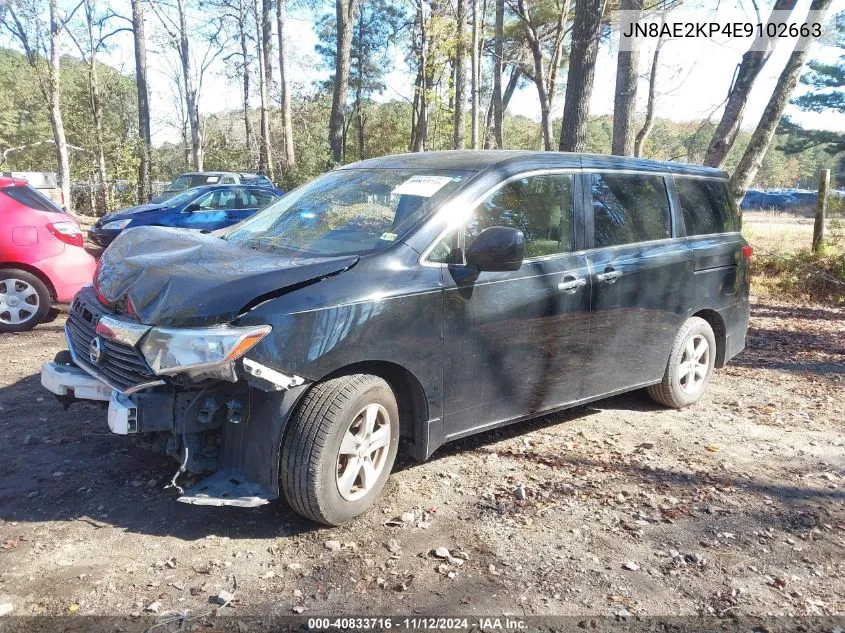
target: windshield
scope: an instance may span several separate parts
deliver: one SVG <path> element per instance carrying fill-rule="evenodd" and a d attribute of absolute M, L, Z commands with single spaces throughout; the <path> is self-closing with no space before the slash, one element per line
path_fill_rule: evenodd
<path fill-rule="evenodd" d="M 190 201 L 205 191 L 203 190 L 190 189 L 182 192 L 166 200 L 165 204 L 168 206 L 177 206 Z"/>
<path fill-rule="evenodd" d="M 377 251 L 402 238 L 415 224 L 455 191 L 473 172 L 449 170 L 377 169 L 345 169 L 328 173 L 295 190 L 234 228 L 223 239 L 253 247 L 297 255 L 315 256 L 361 254 Z"/>
<path fill-rule="evenodd" d="M 178 177 L 167 187 L 166 191 L 171 192 L 179 192 L 194 187 L 206 184 L 217 184 L 220 180 L 220 176 L 215 174 L 185 174 Z"/>

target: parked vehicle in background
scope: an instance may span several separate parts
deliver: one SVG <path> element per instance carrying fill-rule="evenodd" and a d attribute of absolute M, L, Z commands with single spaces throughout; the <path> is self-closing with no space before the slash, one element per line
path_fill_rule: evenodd
<path fill-rule="evenodd" d="M 270 179 L 263 175 L 237 172 L 188 172 L 182 174 L 173 180 L 162 193 L 153 197 L 150 203 L 161 203 L 188 189 L 205 185 L 230 184 L 243 184 L 254 185 L 272 189 L 281 195 L 281 191 L 276 189 Z"/>
<path fill-rule="evenodd" d="M 96 262 L 83 248 L 83 234 L 75 219 L 58 207 L 54 202 L 20 179 L 0 177 L 0 332 L 16 332 L 28 330 L 44 320 L 54 302 L 68 303 L 84 284 L 91 283 Z"/>
<path fill-rule="evenodd" d="M 57 174 L 53 172 L 2 172 L 0 175 L 2 177 L 26 181 L 29 186 L 37 190 L 50 199 L 59 207 L 63 208 L 67 205 L 57 179 Z"/>
<path fill-rule="evenodd" d="M 805 215 L 813 215 L 818 201 L 818 192 L 813 190 L 791 189 L 770 189 L 764 190 L 748 189 L 740 204 L 741 210 L 766 210 L 799 212 Z M 845 199 L 845 192 L 831 189 L 828 193 L 830 199 L 840 201 Z"/>
<path fill-rule="evenodd" d="M 122 210 L 100 218 L 88 232 L 91 241 L 102 247 L 108 246 L 121 231 L 131 227 L 152 225 L 201 230 L 215 230 L 240 222 L 281 196 L 281 192 L 261 186 L 245 185 L 208 185 L 189 189 L 161 203 L 152 203 Z"/>
<path fill-rule="evenodd" d="M 341 167 L 304 185 L 239 225 L 213 235 L 146 227 L 122 235 L 103 255 L 93 289 L 83 289 L 73 302 L 66 333 L 73 364 L 64 356 L 42 369 L 42 384 L 66 400 L 75 396 L 109 401 L 108 425 L 115 434 L 139 434 L 193 472 L 218 471 L 179 498 L 186 503 L 255 506 L 284 494 L 294 511 L 328 525 L 342 524 L 370 508 L 384 487 L 399 447 L 422 461 L 446 441 L 642 387 L 657 403 L 680 409 L 701 399 L 713 372 L 743 350 L 748 322 L 750 248 L 740 233 L 740 218 L 723 170 L 621 157 L 542 152 L 450 151 L 384 157 Z"/>

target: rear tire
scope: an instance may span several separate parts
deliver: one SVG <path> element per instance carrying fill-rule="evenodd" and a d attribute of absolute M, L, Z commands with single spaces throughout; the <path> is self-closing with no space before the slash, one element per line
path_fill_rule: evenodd
<path fill-rule="evenodd" d="M 330 379 L 313 387 L 305 396 L 292 417 L 282 445 L 280 471 L 280 484 L 288 502 L 296 512 L 317 522 L 332 526 L 347 522 L 368 510 L 379 496 L 390 474 L 397 452 L 399 436 L 398 407 L 394 393 L 387 382 L 376 376 L 365 374 L 354 374 Z"/>
<path fill-rule="evenodd" d="M 30 330 L 45 319 L 51 307 L 52 299 L 49 290 L 41 280 L 33 274 L 23 270 L 11 268 L 0 269 L 0 333 L 19 332 Z"/>
<path fill-rule="evenodd" d="M 698 317 L 691 317 L 683 325 L 677 335 L 661 383 L 648 387 L 647 392 L 654 401 L 665 406 L 678 409 L 694 404 L 701 398 L 706 389 L 713 371 L 717 349 L 713 330 L 707 321 Z"/>

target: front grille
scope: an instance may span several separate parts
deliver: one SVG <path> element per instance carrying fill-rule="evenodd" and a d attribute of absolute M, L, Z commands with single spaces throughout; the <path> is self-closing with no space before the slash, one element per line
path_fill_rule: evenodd
<path fill-rule="evenodd" d="M 91 362 L 89 352 L 92 340 L 97 336 L 95 330 L 97 323 L 103 314 L 101 310 L 77 297 L 74 301 L 70 309 L 66 327 L 68 343 L 71 347 L 76 362 L 103 379 L 113 387 L 123 391 L 132 386 L 157 379 L 143 357 L 138 351 L 127 345 L 100 337 L 103 353 L 99 365 Z"/>

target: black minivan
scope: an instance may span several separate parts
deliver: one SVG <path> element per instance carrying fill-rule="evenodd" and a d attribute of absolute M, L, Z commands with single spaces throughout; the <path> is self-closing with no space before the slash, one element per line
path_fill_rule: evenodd
<path fill-rule="evenodd" d="M 351 164 L 314 179 L 240 224 L 212 233 L 192 233 L 159 227 L 140 227 L 123 233 L 102 256 L 93 285 L 82 290 L 72 304 L 65 329 L 69 348 L 41 370 L 42 384 L 67 404 L 81 398 L 108 401 L 108 425 L 178 459 L 181 472 L 213 472 L 179 498 L 194 504 L 256 506 L 283 494 L 294 510 L 324 524 L 340 524 L 362 513 L 377 500 L 400 447 L 418 460 L 427 459 L 443 442 L 641 387 L 662 405 L 679 408 L 700 400 L 712 373 L 743 349 L 747 330 L 750 248 L 740 234 L 740 217 L 723 171 L 688 165 L 600 155 L 504 151 L 449 151 L 392 156 Z"/>

